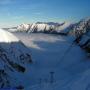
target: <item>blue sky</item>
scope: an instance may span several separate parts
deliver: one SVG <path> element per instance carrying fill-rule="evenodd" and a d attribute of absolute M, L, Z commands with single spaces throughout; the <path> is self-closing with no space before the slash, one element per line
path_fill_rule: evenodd
<path fill-rule="evenodd" d="M 0 27 L 16 25 L 23 23 L 28 23 L 41 21 L 44 22 L 44 21 L 47 22 L 52 21 L 57 22 L 70 21 L 72 22 L 77 21 L 83 18 L 88 17 L 90 16 L 90 0 L 0 0 Z"/>

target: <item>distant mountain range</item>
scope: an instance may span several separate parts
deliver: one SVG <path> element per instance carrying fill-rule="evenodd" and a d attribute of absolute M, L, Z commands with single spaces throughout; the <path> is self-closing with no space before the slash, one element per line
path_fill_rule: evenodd
<path fill-rule="evenodd" d="M 40 33 L 38 32 L 42 33 L 40 32 L 45 33 L 49 33 L 56 34 L 54 33 L 58 34 L 61 33 L 59 34 L 64 34 L 68 33 L 69 29 L 72 25 L 71 23 L 67 22 L 60 23 L 48 22 L 36 22 L 38 23 L 27 24 L 23 24 L 16 26 L 18 27 L 6 28 L 2 28 L 13 32 L 21 32 L 34 33 Z"/>
<path fill-rule="evenodd" d="M 23 24 L 16 26 L 18 27 L 8 28 L 3 28 L 7 30 L 8 30 L 12 32 L 19 32 L 34 33 L 43 33 L 52 34 L 67 35 L 72 35 L 76 37 L 76 41 L 81 47 L 86 48 L 88 47 L 86 46 L 88 46 L 90 50 L 90 18 L 86 18 L 84 19 L 83 19 L 76 23 L 73 23 L 73 24 L 69 22 L 58 23 L 54 22 L 40 22 L 29 24 Z M 82 42 L 83 40 L 83 44 Z"/>

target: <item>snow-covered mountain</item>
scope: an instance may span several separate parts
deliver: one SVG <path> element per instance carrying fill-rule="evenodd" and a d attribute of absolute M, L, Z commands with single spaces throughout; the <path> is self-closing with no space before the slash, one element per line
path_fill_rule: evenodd
<path fill-rule="evenodd" d="M 31 24 L 22 24 L 17 27 L 12 28 L 7 30 L 16 31 L 18 32 L 13 32 L 13 35 L 10 33 L 5 30 L 0 29 L 0 37 L 1 35 L 0 42 L 0 86 L 1 88 L 10 87 L 15 88 L 15 87 L 19 88 L 23 88 L 24 86 L 24 90 L 89 90 L 90 88 L 90 76 L 89 78 L 90 72 L 90 58 L 88 58 L 86 52 L 85 54 L 84 48 L 89 54 L 90 52 L 90 19 L 86 19 L 74 24 L 70 24 L 65 22 L 60 24 L 51 22 L 47 23 L 43 22 L 39 22 Z M 67 36 L 48 34 L 43 34 L 46 33 L 61 33 L 61 32 L 65 34 L 69 33 L 68 34 Z M 43 32 L 41 33 L 32 33 L 30 32 Z M 17 39 L 14 35 L 15 35 L 20 39 Z M 51 72 L 53 72 L 53 76 L 52 77 Z M 20 33 L 22 32 L 28 32 L 26 33 Z M 32 60 L 35 60 L 33 62 L 35 63 L 32 63 Z M 80 45 L 83 49 L 80 48 Z M 32 59 L 31 58 L 31 53 L 32 55 Z M 29 33 L 31 34 L 26 34 Z"/>
<path fill-rule="evenodd" d="M 72 32 L 72 33 L 76 38 L 76 42 L 83 48 L 88 52 L 90 53 L 90 18 L 87 18 L 82 20 L 74 26 L 71 32 Z"/>
<path fill-rule="evenodd" d="M 46 23 L 44 22 L 36 22 L 38 23 L 28 24 L 22 24 L 17 27 L 18 30 L 23 31 L 24 30 L 28 32 L 28 33 L 33 32 L 37 32 L 50 33 L 63 33 L 67 34 L 68 32 L 68 28 L 69 28 L 71 24 L 68 22 L 60 23 L 62 24 L 51 22 Z"/>
<path fill-rule="evenodd" d="M 78 37 L 84 34 L 85 34 L 90 31 L 90 18 L 87 18 L 83 19 L 77 23 L 73 25 L 75 26 L 72 27 L 72 31 L 71 31 L 73 35 L 76 35 L 74 36 Z"/>
<path fill-rule="evenodd" d="M 18 32 L 19 31 L 23 31 L 28 33 L 35 32 L 49 33 L 50 35 L 50 33 L 59 34 L 68 35 L 66 34 L 72 35 L 76 37 L 76 42 L 78 42 L 78 44 L 82 47 L 86 49 L 87 52 L 88 50 L 86 48 L 90 49 L 90 44 L 89 46 L 90 40 L 90 18 L 86 18 L 84 19 L 83 19 L 77 23 L 72 24 L 68 22 L 61 23 L 47 22 L 48 23 L 44 22 L 39 22 L 31 24 L 22 24 L 17 27 Z"/>
<path fill-rule="evenodd" d="M 34 33 L 44 33 L 53 34 L 68 35 L 72 35 L 76 37 L 76 41 L 81 47 L 86 48 L 87 48 L 87 46 L 90 48 L 89 46 L 90 46 L 90 45 L 89 45 L 85 45 L 88 44 L 90 41 L 90 18 L 84 18 L 86 19 L 82 19 L 82 20 L 78 22 L 73 24 L 69 22 L 58 23 L 52 22 L 40 22 L 29 24 L 23 24 L 19 25 L 16 27 L 12 28 L 8 28 L 9 31 L 14 32 L 19 32 Z"/>
<path fill-rule="evenodd" d="M 17 88 L 22 86 L 19 80 L 20 80 L 26 71 L 27 70 L 26 66 L 31 63 L 32 63 L 31 54 L 27 47 L 18 39 L 12 34 L 10 32 L 0 29 L 0 88 L 14 88 L 18 87 Z"/>
<path fill-rule="evenodd" d="M 12 32 L 22 32 L 33 33 L 37 33 L 35 32 L 40 33 L 38 32 L 46 33 L 59 34 L 67 34 L 69 32 L 69 28 L 73 25 L 69 22 L 58 23 L 52 22 L 36 22 L 38 23 L 24 24 L 18 25 L 17 27 L 11 28 L 3 28 Z"/>

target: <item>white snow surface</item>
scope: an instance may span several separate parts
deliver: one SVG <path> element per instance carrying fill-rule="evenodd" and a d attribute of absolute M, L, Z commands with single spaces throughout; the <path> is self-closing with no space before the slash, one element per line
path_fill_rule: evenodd
<path fill-rule="evenodd" d="M 0 42 L 15 42 L 19 41 L 19 39 L 9 32 L 4 30 L 0 29 Z"/>
<path fill-rule="evenodd" d="M 44 34 L 38 33 L 40 34 L 35 34 L 17 33 L 13 33 L 29 48 L 31 52 L 32 58 L 34 62 L 32 65 L 28 66 L 28 69 L 26 73 L 25 74 L 25 90 L 90 90 L 90 58 L 87 58 L 85 52 L 78 46 L 74 44 L 72 45 L 73 40 L 74 40 L 73 38 L 68 36 L 66 37 L 59 36 L 55 35 L 48 34 Z M 51 85 L 50 80 L 50 72 L 54 72 L 54 81 Z"/>

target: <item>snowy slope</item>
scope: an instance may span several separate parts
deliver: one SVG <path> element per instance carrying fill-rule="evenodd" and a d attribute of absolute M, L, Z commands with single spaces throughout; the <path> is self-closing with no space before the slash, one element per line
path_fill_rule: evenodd
<path fill-rule="evenodd" d="M 90 80 L 89 74 L 88 70 L 90 69 L 90 63 L 89 58 L 87 58 L 86 54 L 80 47 L 75 44 L 72 45 L 74 38 L 72 37 L 66 37 L 54 35 L 48 34 L 30 34 L 30 35 L 26 33 L 14 33 L 22 42 L 30 48 L 32 54 L 32 58 L 34 61 L 34 65 L 33 63 L 31 67 L 30 65 L 30 73 L 29 75 L 30 79 L 29 83 L 25 88 L 25 90 L 86 90 L 87 87 Z M 53 81 L 53 83 L 51 83 L 50 74 L 50 72 L 54 72 Z M 85 82 L 85 85 L 83 85 L 84 84 Z M 81 81 L 81 85 L 80 83 Z M 82 88 L 82 84 L 83 86 Z M 28 74 L 27 75 L 28 77 Z"/>
<path fill-rule="evenodd" d="M 18 42 L 20 40 L 18 39 L 13 35 L 7 31 L 0 29 L 0 35 L 1 39 L 0 37 L 0 42 L 7 42 L 5 43 L 14 42 Z"/>
<path fill-rule="evenodd" d="M 26 66 L 32 62 L 31 58 L 31 54 L 27 47 L 18 39 L 12 34 L 9 32 L 5 31 L 1 29 L 0 30 L 0 88 L 15 88 L 21 86 L 19 85 L 23 86 L 21 82 L 20 84 L 21 77 L 22 78 L 24 77 L 24 73 L 25 73 L 27 69 Z"/>

